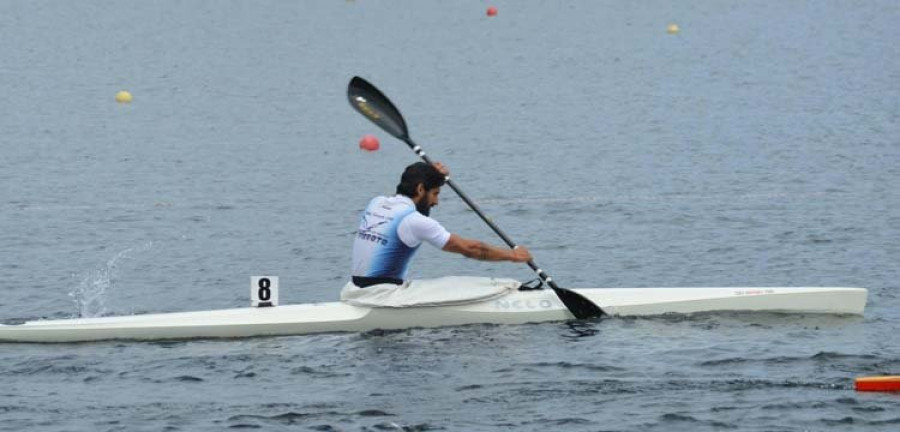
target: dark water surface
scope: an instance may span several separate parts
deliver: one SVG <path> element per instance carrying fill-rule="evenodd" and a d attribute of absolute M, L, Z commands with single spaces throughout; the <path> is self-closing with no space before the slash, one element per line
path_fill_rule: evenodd
<path fill-rule="evenodd" d="M 44 345 L 0 344 L 0 431 L 313 430 L 692 430 L 789 431 L 900 429 L 900 395 L 854 393 L 851 380 L 858 375 L 900 374 L 900 240 L 900 47 L 900 7 L 896 1 L 755 1 L 751 2 L 501 1 L 497 17 L 485 17 L 487 3 L 426 1 L 231 1 L 81 2 L 0 0 L 0 321 L 212 309 L 247 306 L 250 275 L 280 275 L 282 304 L 334 300 L 346 278 L 357 213 L 373 195 L 392 191 L 403 167 L 416 159 L 403 145 L 376 130 L 347 105 L 344 89 L 352 75 L 362 75 L 383 89 L 403 110 L 413 136 L 431 155 L 449 165 L 457 182 L 516 240 L 530 246 L 538 262 L 565 286 L 861 286 L 871 290 L 864 318 L 728 314 L 515 326 L 486 326 L 218 341 Z M 531 279 L 527 266 L 480 263 L 422 248 L 413 276 L 488 275 Z M 434 215 L 452 231 L 493 240 L 492 233 L 448 189 Z M 382 139 L 382 151 L 362 153 L 356 143 L 367 132 Z M 135 96 L 131 105 L 115 104 L 113 95 L 124 88 Z M 669 23 L 679 24 L 680 34 L 666 34 Z"/>

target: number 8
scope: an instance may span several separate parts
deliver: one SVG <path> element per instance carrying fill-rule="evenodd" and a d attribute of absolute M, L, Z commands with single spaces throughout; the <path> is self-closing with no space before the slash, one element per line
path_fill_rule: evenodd
<path fill-rule="evenodd" d="M 259 290 L 258 291 L 258 296 L 260 300 L 265 301 L 270 300 L 271 296 L 271 292 L 270 288 L 271 284 L 270 280 L 267 278 L 261 278 L 258 283 Z"/>

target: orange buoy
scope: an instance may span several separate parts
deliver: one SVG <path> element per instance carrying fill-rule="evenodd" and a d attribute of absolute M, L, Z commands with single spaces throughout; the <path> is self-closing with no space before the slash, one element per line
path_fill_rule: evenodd
<path fill-rule="evenodd" d="M 872 376 L 868 377 L 858 377 L 855 381 L 855 387 L 856 391 L 894 392 L 900 392 L 900 376 Z"/>
<path fill-rule="evenodd" d="M 486 12 L 487 16 L 494 17 L 492 16 L 496 16 L 498 11 L 496 7 L 492 6 L 490 6 L 487 10 Z"/>
<path fill-rule="evenodd" d="M 380 147 L 379 140 L 375 136 L 366 134 L 362 137 L 359 143 L 360 149 L 368 151 L 377 151 Z"/>

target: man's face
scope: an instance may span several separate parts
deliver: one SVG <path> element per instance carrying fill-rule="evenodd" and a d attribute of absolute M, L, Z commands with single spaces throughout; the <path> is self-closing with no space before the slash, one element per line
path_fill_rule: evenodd
<path fill-rule="evenodd" d="M 422 214 L 426 216 L 430 216 L 430 209 L 438 204 L 439 202 L 440 187 L 426 190 L 423 185 L 420 184 L 417 191 L 419 192 L 414 200 L 417 210 Z"/>

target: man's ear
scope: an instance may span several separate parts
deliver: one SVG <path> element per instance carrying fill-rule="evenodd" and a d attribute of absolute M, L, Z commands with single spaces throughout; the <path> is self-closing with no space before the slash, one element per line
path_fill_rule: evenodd
<path fill-rule="evenodd" d="M 426 191 L 423 183 L 419 183 L 416 188 L 416 193 L 414 199 L 414 200 L 419 199 L 425 195 Z"/>

